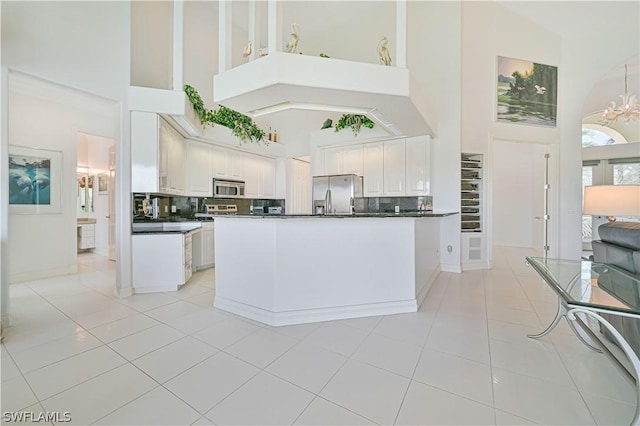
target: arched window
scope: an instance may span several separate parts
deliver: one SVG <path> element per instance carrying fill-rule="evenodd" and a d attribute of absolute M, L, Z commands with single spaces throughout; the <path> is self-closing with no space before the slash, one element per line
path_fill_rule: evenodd
<path fill-rule="evenodd" d="M 582 129 L 582 148 L 586 147 L 610 145 L 616 144 L 627 143 L 627 140 L 617 131 L 605 126 L 594 124 L 583 124 Z"/>

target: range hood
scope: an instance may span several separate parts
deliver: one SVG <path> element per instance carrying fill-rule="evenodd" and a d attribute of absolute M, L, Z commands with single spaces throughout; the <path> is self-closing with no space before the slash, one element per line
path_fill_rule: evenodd
<path fill-rule="evenodd" d="M 274 52 L 268 55 L 246 63 L 214 76 L 214 102 L 254 117 L 287 110 L 312 110 L 362 114 L 366 115 L 391 136 L 409 136 L 428 135 L 435 136 L 434 117 L 419 89 L 411 79 L 408 69 L 381 65 L 281 52 Z"/>

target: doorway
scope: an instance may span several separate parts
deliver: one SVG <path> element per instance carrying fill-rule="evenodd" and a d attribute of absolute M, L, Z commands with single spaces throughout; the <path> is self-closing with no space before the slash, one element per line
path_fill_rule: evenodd
<path fill-rule="evenodd" d="M 91 245 L 83 245 L 82 248 L 98 255 L 107 257 L 111 260 L 115 260 L 115 171 L 115 155 L 116 143 L 114 139 L 78 132 L 77 136 L 78 148 L 77 166 L 79 175 L 86 176 L 86 181 L 91 182 L 91 187 L 86 190 L 79 190 L 77 215 L 79 220 L 87 221 L 92 228 L 94 237 Z"/>
<path fill-rule="evenodd" d="M 548 173 L 552 173 L 553 167 L 547 168 L 547 160 L 545 156 L 548 152 L 549 146 L 545 144 L 516 142 L 500 140 L 494 140 L 492 162 L 492 241 L 494 245 L 531 248 L 542 250 L 545 244 L 545 182 Z"/>

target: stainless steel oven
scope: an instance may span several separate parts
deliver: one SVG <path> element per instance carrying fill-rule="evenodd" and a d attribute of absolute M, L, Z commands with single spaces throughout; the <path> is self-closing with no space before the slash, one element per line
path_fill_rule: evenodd
<path fill-rule="evenodd" d="M 213 179 L 213 198 L 244 198 L 245 190 L 245 182 L 241 181 L 222 179 Z"/>

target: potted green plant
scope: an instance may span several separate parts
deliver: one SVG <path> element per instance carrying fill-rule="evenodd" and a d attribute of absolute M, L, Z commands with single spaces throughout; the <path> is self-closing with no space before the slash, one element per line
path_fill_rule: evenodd
<path fill-rule="evenodd" d="M 374 122 L 364 115 L 354 114 L 343 114 L 340 118 L 335 127 L 335 131 L 337 132 L 347 127 L 351 128 L 355 136 L 357 136 L 362 126 L 370 129 L 376 126 Z"/>
<path fill-rule="evenodd" d="M 241 142 L 258 142 L 263 141 L 266 145 L 269 142 L 264 139 L 265 131 L 258 127 L 251 118 L 232 109 L 222 105 L 216 110 L 210 110 L 205 107 L 202 99 L 196 89 L 189 85 L 185 85 L 184 90 L 192 105 L 202 124 L 212 126 L 219 124 L 232 130 L 233 135 L 239 138 Z"/>

